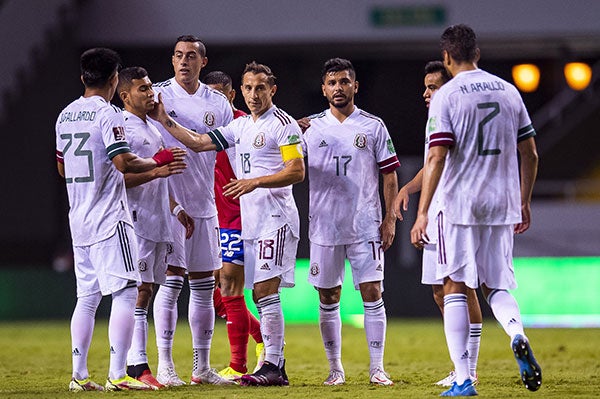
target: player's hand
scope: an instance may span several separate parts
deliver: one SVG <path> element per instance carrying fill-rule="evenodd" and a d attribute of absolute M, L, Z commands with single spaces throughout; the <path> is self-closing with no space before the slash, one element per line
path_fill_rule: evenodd
<path fill-rule="evenodd" d="M 301 129 L 302 133 L 304 133 L 310 126 L 310 120 L 308 117 L 304 117 L 302 118 L 297 120 L 297 122 Z"/>
<path fill-rule="evenodd" d="M 173 155 L 174 161 L 183 161 L 187 153 L 186 150 L 183 149 L 179 147 L 171 147 L 167 150 L 170 150 Z"/>
<path fill-rule="evenodd" d="M 516 224 L 514 228 L 514 232 L 515 234 L 519 234 L 523 233 L 529 229 L 531 221 L 531 213 L 530 204 L 523 204 L 521 208 L 522 218 L 522 219 L 521 223 Z"/>
<path fill-rule="evenodd" d="M 188 239 L 191 237 L 194 231 L 195 226 L 193 218 L 188 215 L 184 209 L 177 214 L 177 218 L 180 223 L 185 227 L 186 231 L 185 238 Z"/>
<path fill-rule="evenodd" d="M 237 199 L 242 195 L 254 191 L 258 186 L 256 179 L 241 179 L 237 180 L 235 179 L 231 179 L 230 182 L 223 187 L 223 195 Z"/>
<path fill-rule="evenodd" d="M 162 93 L 158 93 L 157 98 L 155 101 L 154 107 L 152 111 L 147 114 L 149 117 L 155 120 L 160 121 L 163 119 L 168 118 L 168 116 L 165 109 L 164 104 L 162 101 Z"/>
<path fill-rule="evenodd" d="M 395 237 L 396 223 L 396 217 L 393 213 L 385 217 L 383 222 L 380 227 L 380 235 L 382 242 L 382 249 L 385 251 L 390 248 L 392 244 Z"/>
<path fill-rule="evenodd" d="M 393 204 L 393 209 L 396 216 L 400 221 L 404 221 L 402 211 L 406 212 L 408 210 L 409 196 L 407 191 L 403 188 L 401 188 L 396 197 Z"/>
<path fill-rule="evenodd" d="M 428 223 L 428 219 L 427 215 L 422 215 L 418 214 L 415 223 L 412 228 L 410 234 L 411 238 L 411 242 L 414 247 L 418 249 L 423 249 L 424 245 L 429 242 L 429 237 L 427 236 L 426 229 Z"/>

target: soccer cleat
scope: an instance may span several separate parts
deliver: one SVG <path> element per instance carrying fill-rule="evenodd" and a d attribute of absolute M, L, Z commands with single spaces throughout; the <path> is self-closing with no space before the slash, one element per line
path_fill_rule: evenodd
<path fill-rule="evenodd" d="M 343 371 L 333 370 L 331 370 L 327 378 L 323 383 L 325 385 L 330 386 L 334 386 L 341 385 L 345 384 L 345 375 Z"/>
<path fill-rule="evenodd" d="M 107 379 L 105 386 L 105 390 L 108 391 L 137 390 L 152 390 L 153 388 L 145 383 L 137 380 L 127 375 L 124 377 L 119 379 L 113 380 Z"/>
<path fill-rule="evenodd" d="M 541 387 L 542 381 L 542 371 L 534 356 L 528 341 L 521 335 L 517 333 L 512 342 L 512 349 L 520 369 L 521 378 L 526 388 L 531 391 L 536 391 Z"/>
<path fill-rule="evenodd" d="M 283 380 L 281 369 L 275 365 L 271 363 L 265 361 L 259 370 L 252 374 L 241 375 L 240 384 L 244 386 L 280 386 L 284 385 L 284 378 Z"/>
<path fill-rule="evenodd" d="M 105 388 L 88 378 L 78 380 L 73 377 L 69 384 L 69 391 L 73 392 L 88 391 L 103 391 Z"/>
<path fill-rule="evenodd" d="M 257 343 L 255 348 L 255 352 L 257 360 L 257 363 L 253 371 L 253 373 L 257 372 L 262 366 L 264 362 L 265 356 L 265 351 L 264 344 L 262 341 L 261 343 Z"/>
<path fill-rule="evenodd" d="M 370 383 L 385 386 L 389 386 L 394 385 L 393 381 L 389 378 L 389 374 L 388 374 L 383 370 L 379 368 L 377 368 L 370 371 Z"/>
<path fill-rule="evenodd" d="M 136 377 L 137 380 L 145 383 L 154 389 L 157 390 L 165 387 L 166 386 L 161 383 L 154 377 L 149 369 L 145 369 L 140 376 Z"/>
<path fill-rule="evenodd" d="M 478 394 L 473 385 L 472 381 L 469 378 L 460 385 L 457 384 L 456 381 L 453 382 L 451 388 L 441 393 L 440 396 L 450 397 L 461 396 L 477 396 Z"/>
<path fill-rule="evenodd" d="M 218 372 L 219 375 L 224 378 L 234 381 L 238 380 L 244 373 L 239 372 L 232 368 L 232 367 L 229 366 Z"/>
<path fill-rule="evenodd" d="M 285 368 L 286 360 L 284 359 L 283 358 L 282 365 L 280 368 L 281 373 L 282 377 L 282 385 L 285 386 L 289 386 L 289 381 Z"/>
<path fill-rule="evenodd" d="M 454 382 L 455 382 L 456 378 L 456 374 L 454 370 L 453 370 L 449 372 L 448 376 L 436 382 L 435 385 L 446 387 L 451 387 Z"/>
<path fill-rule="evenodd" d="M 169 367 L 164 369 L 159 369 L 156 377 L 157 381 L 167 387 L 177 386 L 181 386 L 187 384 L 179 378 L 173 367 Z"/>
<path fill-rule="evenodd" d="M 193 385 L 207 384 L 216 385 L 229 385 L 234 384 L 234 381 L 220 376 L 216 369 L 208 369 L 197 375 L 192 375 L 190 384 Z"/>

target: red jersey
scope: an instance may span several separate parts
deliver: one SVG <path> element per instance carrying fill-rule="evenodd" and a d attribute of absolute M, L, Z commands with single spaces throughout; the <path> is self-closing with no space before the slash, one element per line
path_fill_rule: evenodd
<path fill-rule="evenodd" d="M 215 198 L 218 215 L 219 227 L 224 228 L 241 230 L 241 216 L 239 199 L 234 199 L 223 195 L 223 186 L 230 182 L 230 179 L 236 179 L 236 177 L 228 156 L 227 151 L 217 152 L 215 168 L 215 185 L 214 183 Z M 240 110 L 234 110 L 234 119 L 246 115 L 246 113 Z"/>

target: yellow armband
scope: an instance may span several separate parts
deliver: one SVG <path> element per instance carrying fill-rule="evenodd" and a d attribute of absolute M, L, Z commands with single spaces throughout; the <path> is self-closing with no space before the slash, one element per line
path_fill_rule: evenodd
<path fill-rule="evenodd" d="M 295 143 L 297 144 L 293 144 L 285 145 L 280 147 L 280 151 L 282 156 L 283 161 L 286 162 L 290 160 L 299 158 L 303 158 L 303 152 L 302 147 L 300 143 Z"/>

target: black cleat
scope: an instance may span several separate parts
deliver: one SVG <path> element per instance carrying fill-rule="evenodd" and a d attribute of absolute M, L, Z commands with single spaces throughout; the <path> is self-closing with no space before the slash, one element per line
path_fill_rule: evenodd
<path fill-rule="evenodd" d="M 271 363 L 265 361 L 259 370 L 252 374 L 245 374 L 240 377 L 240 385 L 247 386 L 280 386 L 284 385 L 286 381 L 283 379 L 281 370 L 275 365 Z"/>
<path fill-rule="evenodd" d="M 526 388 L 531 391 L 536 391 L 541 387 L 542 381 L 542 371 L 535 359 L 529 343 L 522 335 L 518 334 L 513 340 L 512 345 L 513 352 L 519 366 L 521 378 Z"/>

